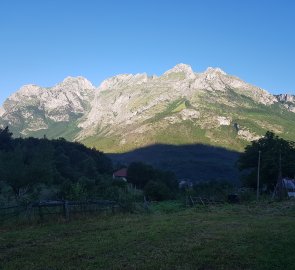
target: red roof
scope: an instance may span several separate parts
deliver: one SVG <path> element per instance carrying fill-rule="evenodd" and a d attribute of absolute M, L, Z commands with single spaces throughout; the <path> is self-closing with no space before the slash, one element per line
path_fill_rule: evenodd
<path fill-rule="evenodd" d="M 126 179 L 127 175 L 127 168 L 123 168 L 113 173 L 114 176 L 117 177 L 125 177 Z"/>

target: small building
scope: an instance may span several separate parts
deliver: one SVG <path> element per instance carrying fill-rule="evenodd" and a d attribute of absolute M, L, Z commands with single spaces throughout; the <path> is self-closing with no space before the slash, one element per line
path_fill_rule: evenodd
<path fill-rule="evenodd" d="M 123 181 L 127 182 L 127 168 L 122 168 L 118 170 L 113 173 L 113 179 L 123 180 Z"/>

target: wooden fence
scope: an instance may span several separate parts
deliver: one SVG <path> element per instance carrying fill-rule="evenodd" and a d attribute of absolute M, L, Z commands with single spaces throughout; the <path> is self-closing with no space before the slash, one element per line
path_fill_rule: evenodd
<path fill-rule="evenodd" d="M 187 205 L 192 205 L 190 206 L 199 205 L 204 205 L 202 206 L 210 205 L 214 205 L 223 204 L 226 202 L 221 200 L 210 199 L 203 197 L 194 197 L 190 196 L 186 198 L 187 202 Z"/>
<path fill-rule="evenodd" d="M 74 201 L 58 200 L 55 201 L 46 201 L 34 202 L 27 205 L 19 205 L 11 206 L 0 208 L 0 222 L 4 222 L 10 220 L 43 220 L 47 217 L 54 216 L 61 216 L 67 220 L 72 216 L 76 214 L 91 213 L 98 213 L 107 212 L 114 213 L 122 208 L 116 201 L 100 200 Z"/>

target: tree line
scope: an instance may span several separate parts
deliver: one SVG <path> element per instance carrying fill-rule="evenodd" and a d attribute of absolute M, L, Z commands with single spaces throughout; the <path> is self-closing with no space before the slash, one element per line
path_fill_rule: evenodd
<path fill-rule="evenodd" d="M 96 198 L 101 198 L 122 201 L 135 200 L 134 196 L 135 192 L 130 192 L 129 184 L 112 178 L 113 168 L 112 161 L 103 153 L 93 148 L 89 148 L 78 142 L 69 142 L 62 138 L 53 140 L 50 140 L 45 137 L 41 139 L 33 138 L 14 138 L 8 127 L 4 129 L 0 129 L 0 204 L 2 199 L 8 201 L 13 200 L 17 202 L 29 202 L 41 199 L 61 199 L 76 200 Z M 149 199 L 158 200 L 172 199 L 175 194 L 177 189 L 177 181 L 175 175 L 169 172 L 163 172 L 145 164 L 137 163 L 133 163 L 129 166 L 128 173 L 130 176 L 127 181 L 143 192 L 136 194 L 141 196 L 141 200 L 145 194 Z"/>
<path fill-rule="evenodd" d="M 8 128 L 0 129 L 0 200 L 13 200 L 19 202 L 23 201 L 28 202 L 41 199 L 63 199 L 76 200 L 96 198 L 102 198 L 127 201 L 134 198 L 127 183 L 112 178 L 113 166 L 111 160 L 103 153 L 93 148 L 88 148 L 79 142 L 69 142 L 62 138 L 53 140 L 32 138 L 14 138 Z M 256 187 L 259 151 L 261 154 L 260 159 L 260 178 L 261 186 L 270 191 L 274 189 L 280 173 L 284 177 L 294 178 L 295 172 L 295 143 L 281 138 L 271 132 L 267 132 L 265 136 L 247 146 L 241 154 L 237 164 L 243 173 L 242 184 L 248 187 Z M 171 172 L 162 171 L 144 163 L 135 162 L 130 164 L 128 168 L 128 182 L 141 191 L 140 196 L 144 195 L 151 200 L 162 200 L 173 199 L 179 194 L 177 177 Z M 197 184 L 195 188 L 200 189 Z"/>
<path fill-rule="evenodd" d="M 242 182 L 244 186 L 256 188 L 258 168 L 259 151 L 260 153 L 260 165 L 259 169 L 260 173 L 260 182 L 266 191 L 273 191 L 277 183 L 280 176 L 283 177 L 294 178 L 295 174 L 295 142 L 285 140 L 272 132 L 268 131 L 265 136 L 253 142 L 245 148 L 245 152 L 240 155 L 238 162 L 239 169 L 245 174 L 242 177 Z"/>
<path fill-rule="evenodd" d="M 62 139 L 53 140 L 32 138 L 13 138 L 11 133 L 8 128 L 0 129 L 0 182 L 2 182 L 1 191 L 10 189 L 17 201 L 24 199 L 31 200 L 38 197 L 41 193 L 45 196 L 52 196 L 56 198 L 69 198 L 84 192 L 89 191 L 95 186 L 105 181 L 112 174 L 112 162 L 106 155 L 95 149 L 88 148 L 81 144 L 76 142 L 72 143 Z"/>
<path fill-rule="evenodd" d="M 128 182 L 132 183 L 136 187 L 143 190 L 148 199 L 153 200 L 159 201 L 173 199 L 177 195 L 178 189 L 178 181 L 174 173 L 169 171 L 164 171 L 156 169 L 149 165 L 145 164 L 141 162 L 134 162 L 129 165 L 128 170 Z"/>

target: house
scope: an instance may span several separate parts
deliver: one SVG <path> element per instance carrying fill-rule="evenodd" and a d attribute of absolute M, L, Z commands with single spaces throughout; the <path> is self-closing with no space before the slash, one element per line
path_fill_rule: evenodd
<path fill-rule="evenodd" d="M 113 179 L 123 180 L 123 181 L 127 182 L 127 168 L 122 168 L 118 170 L 113 173 Z"/>

